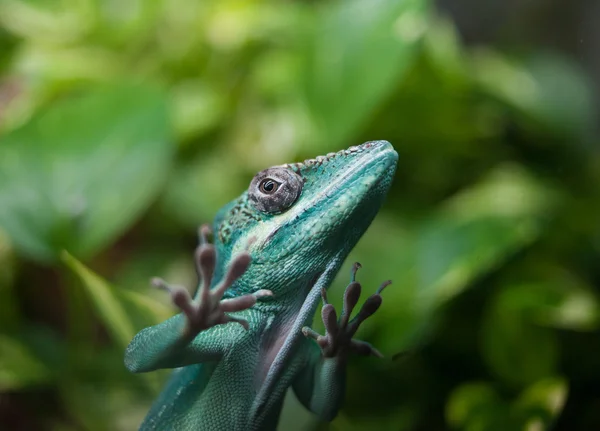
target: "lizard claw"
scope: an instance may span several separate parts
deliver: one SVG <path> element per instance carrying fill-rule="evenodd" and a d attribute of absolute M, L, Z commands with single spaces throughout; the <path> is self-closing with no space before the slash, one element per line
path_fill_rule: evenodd
<path fill-rule="evenodd" d="M 357 271 L 361 266 L 357 261 L 352 268 L 351 281 L 344 293 L 342 312 L 338 320 L 334 306 L 328 303 L 326 292 L 322 288 L 321 295 L 324 303 L 321 314 L 325 329 L 325 335 L 321 335 L 309 327 L 303 327 L 302 332 L 305 337 L 314 339 L 320 347 L 324 357 L 333 357 L 349 350 L 361 355 L 371 355 L 383 358 L 382 354 L 369 343 L 352 338 L 363 321 L 375 313 L 382 303 L 381 292 L 392 282 L 388 280 L 382 283 L 375 293 L 366 300 L 355 317 L 350 321 L 350 316 L 359 300 L 362 288 L 360 284 L 355 280 Z"/>
<path fill-rule="evenodd" d="M 166 291 L 170 294 L 172 301 L 181 311 L 185 315 L 187 323 L 185 331 L 194 336 L 201 331 L 217 325 L 232 322 L 238 323 L 246 329 L 250 328 L 248 322 L 244 319 L 231 316 L 226 313 L 246 310 L 256 304 L 258 299 L 273 295 L 270 290 L 262 289 L 252 293 L 228 299 L 223 299 L 224 292 L 247 271 L 251 261 L 250 254 L 245 250 L 233 258 L 222 281 L 218 285 L 211 289 L 216 262 L 216 251 L 214 246 L 207 241 L 211 233 L 209 225 L 203 225 L 199 230 L 200 243 L 195 253 L 196 269 L 201 281 L 199 289 L 193 300 L 187 289 L 181 286 L 171 285 L 159 278 L 153 278 L 151 282 L 153 286 Z"/>
<path fill-rule="evenodd" d="M 200 245 L 208 244 L 209 242 L 209 237 L 211 236 L 212 232 L 210 226 L 207 224 L 203 224 L 198 230 L 198 236 Z"/>

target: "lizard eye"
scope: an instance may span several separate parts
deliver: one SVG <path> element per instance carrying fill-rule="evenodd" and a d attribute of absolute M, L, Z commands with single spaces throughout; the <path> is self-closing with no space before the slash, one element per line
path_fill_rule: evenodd
<path fill-rule="evenodd" d="M 293 205 L 300 195 L 302 189 L 303 183 L 302 177 L 294 172 L 290 169 L 283 167 L 274 167 L 259 172 L 253 179 L 249 187 L 248 196 L 251 203 L 255 208 L 262 212 L 274 214 L 280 213 L 286 210 Z"/>
<path fill-rule="evenodd" d="M 259 189 L 262 193 L 267 194 L 272 194 L 276 192 L 281 184 L 274 180 L 270 178 L 265 178 L 267 179 L 262 180 L 260 184 L 259 185 Z"/>

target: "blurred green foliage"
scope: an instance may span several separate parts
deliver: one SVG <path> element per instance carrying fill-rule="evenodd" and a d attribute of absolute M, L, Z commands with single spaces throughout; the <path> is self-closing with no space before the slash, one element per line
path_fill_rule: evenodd
<path fill-rule="evenodd" d="M 390 277 L 395 284 L 385 292 L 384 305 L 360 334 L 386 352 L 388 359 L 354 358 L 350 364 L 346 407 L 331 425 L 319 424 L 288 396 L 280 429 L 493 430 L 600 429 L 599 269 L 600 237 L 600 154 L 589 80 L 573 62 L 542 50 L 499 51 L 490 46 L 467 48 L 461 44 L 453 24 L 425 0 L 358 0 L 317 2 L 249 0 L 0 0 L 0 423 L 3 429 L 93 430 L 135 430 L 168 373 L 129 376 L 122 363 L 123 349 L 136 330 L 164 319 L 174 312 L 164 295 L 145 287 L 153 274 L 191 287 L 195 282 L 192 261 L 196 225 L 211 220 L 218 209 L 245 189 L 253 173 L 271 165 L 311 157 L 374 139 L 390 139 L 400 154 L 399 171 L 385 207 L 349 259 L 363 264 L 359 279 L 368 287 Z M 329 295 L 338 306 L 348 274 L 340 274 Z"/>

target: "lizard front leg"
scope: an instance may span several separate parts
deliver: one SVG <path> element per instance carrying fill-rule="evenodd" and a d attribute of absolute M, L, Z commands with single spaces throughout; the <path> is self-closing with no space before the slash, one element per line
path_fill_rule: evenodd
<path fill-rule="evenodd" d="M 360 263 L 354 263 L 351 280 L 344 293 L 343 310 L 338 320 L 334 307 L 328 303 L 325 288 L 321 292 L 324 304 L 321 315 L 325 326 L 325 335 L 321 335 L 309 327 L 304 327 L 302 331 L 305 337 L 315 339 L 318 349 L 313 343 L 306 347 L 312 350 L 308 364 L 293 383 L 294 390 L 300 401 L 310 410 L 325 420 L 331 420 L 336 416 L 344 398 L 346 373 L 346 364 L 349 353 L 354 352 L 361 355 L 370 355 L 382 357 L 381 353 L 368 343 L 353 338 L 361 323 L 377 311 L 382 302 L 381 292 L 391 281 L 383 282 L 375 293 L 367 299 L 355 317 L 350 321 L 351 314 L 358 301 L 361 291 L 361 285 L 355 280 L 356 272 L 360 267 Z"/>
<path fill-rule="evenodd" d="M 207 241 L 209 230 L 208 226 L 203 226 L 200 232 L 201 243 L 195 254 L 198 273 L 202 281 L 196 300 L 192 299 L 186 289 L 180 286 L 172 286 L 157 277 L 151 281 L 154 286 L 167 291 L 170 295 L 174 304 L 180 309 L 181 313 L 159 324 L 140 331 L 129 344 L 125 354 L 125 365 L 131 372 L 144 372 L 162 368 L 171 368 L 219 359 L 241 330 L 225 324 L 232 322 L 240 324 L 244 329 L 248 329 L 248 321 L 230 316 L 228 312 L 242 311 L 251 307 L 262 297 L 272 295 L 271 291 L 264 290 L 230 299 L 222 299 L 224 293 L 247 269 L 251 260 L 249 253 L 245 251 L 234 257 L 229 264 L 224 279 L 214 288 L 210 289 L 215 268 L 216 254 L 214 246 Z"/>

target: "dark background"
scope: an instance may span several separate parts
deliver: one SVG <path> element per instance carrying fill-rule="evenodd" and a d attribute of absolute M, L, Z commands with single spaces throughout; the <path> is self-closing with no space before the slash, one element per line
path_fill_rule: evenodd
<path fill-rule="evenodd" d="M 133 430 L 138 426 L 169 372 L 132 376 L 122 366 L 123 350 L 136 332 L 175 313 L 164 294 L 147 287 L 153 275 L 191 287 L 195 284 L 192 258 L 198 225 L 210 221 L 218 209 L 244 191 L 255 172 L 275 164 L 298 161 L 375 139 L 389 139 L 400 155 L 396 178 L 384 208 L 351 255 L 328 296 L 339 307 L 352 260 L 363 264 L 359 279 L 368 291 L 389 277 L 395 281 L 385 292 L 383 307 L 357 334 L 377 346 L 387 358 L 352 358 L 345 407 L 333 424 L 319 424 L 290 395 L 286 402 L 280 429 L 389 430 L 600 430 L 599 260 L 600 256 L 600 162 L 597 106 L 600 93 L 600 2 L 589 0 L 443 0 L 435 4 L 422 0 L 277 1 L 239 0 L 0 0 L 0 428 L 14 430 Z"/>

